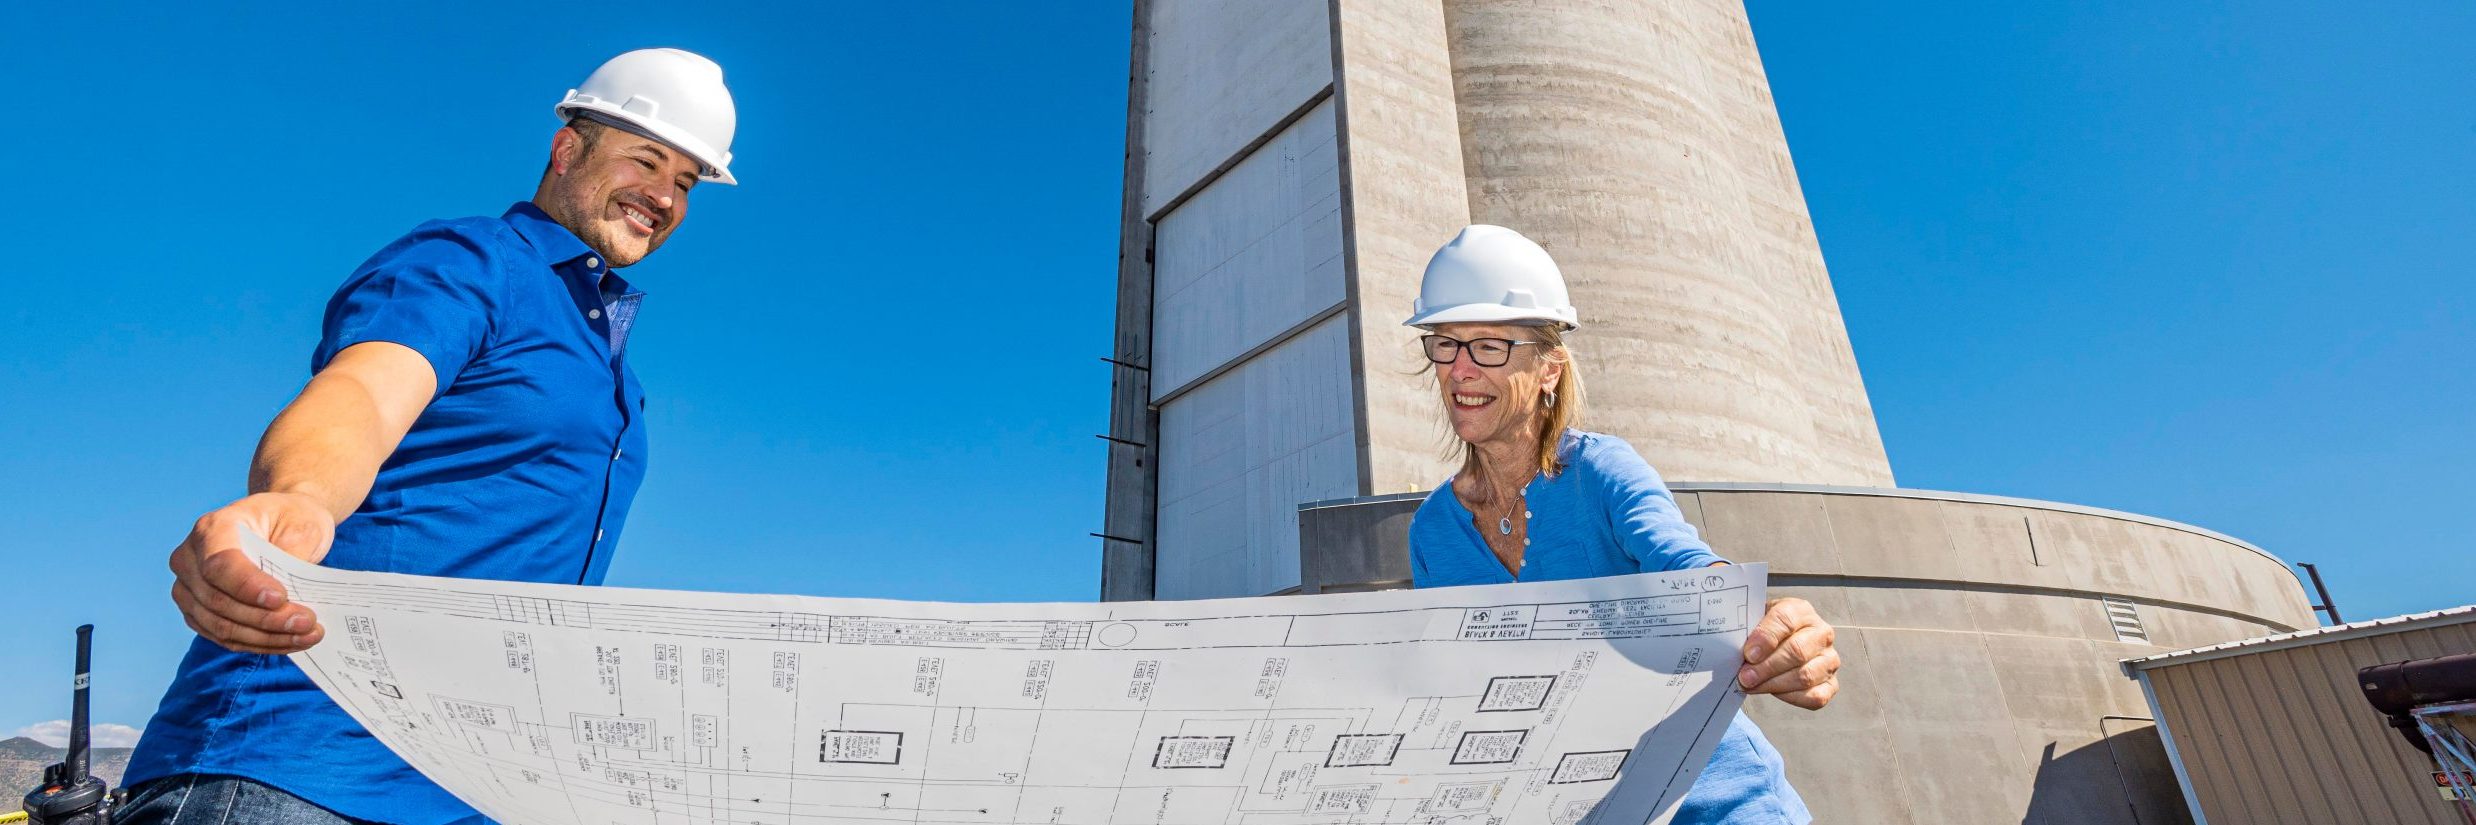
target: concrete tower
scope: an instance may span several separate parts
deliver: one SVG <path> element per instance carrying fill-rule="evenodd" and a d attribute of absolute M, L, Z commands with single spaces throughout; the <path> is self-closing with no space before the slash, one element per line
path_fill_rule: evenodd
<path fill-rule="evenodd" d="M 1584 326 L 1572 339 L 1591 393 L 1586 425 L 1626 438 L 1669 478 L 1686 515 L 1726 557 L 1772 563 L 1775 592 L 1809 598 L 1840 628 L 1848 691 L 1822 714 L 1750 702 L 1817 814 L 1851 822 L 2174 822 L 2179 795 L 2140 692 L 2115 669 L 2115 660 L 2310 626 L 2314 615 L 2285 564 L 2252 545 L 2193 526 L 2073 505 L 1895 488 L 1740 0 L 1136 0 L 1103 586 L 1104 599 L 1189 598 L 1405 586 L 1407 521 L 1417 499 L 1450 473 L 1438 400 L 1406 318 L 1427 256 L 1467 223 L 1507 225 L 1545 243 L 1567 274 Z"/>
<path fill-rule="evenodd" d="M 1585 325 L 1577 340 L 1590 367 L 1594 426 L 1625 437 L 1674 479 L 1891 486 L 1892 478 L 1746 20 L 1734 3 L 1639 3 L 1627 14 L 1588 6 L 1455 0 L 1444 4 L 1470 222 L 1515 226 L 1550 247 L 1568 277 Z"/>
<path fill-rule="evenodd" d="M 1404 319 L 1427 254 L 1469 222 L 1510 225 L 1547 245 L 1567 273 L 1585 324 L 1576 344 L 1590 370 L 1591 426 L 1629 439 L 1672 479 L 1886 486 L 1893 481 L 1742 11 L 1729 3 L 1642 3 L 1624 13 L 1526 3 L 1275 0 L 1254 3 L 1162 2 L 1143 5 L 1129 140 L 1126 250 L 1117 359 L 1149 368 L 1120 375 L 1112 435 L 1129 441 L 1113 461 L 1107 534 L 1131 539 L 1119 553 L 1153 558 L 1150 582 L 1113 580 L 1113 597 L 1253 595 L 1295 585 L 1294 507 L 1301 501 L 1428 489 L 1444 476 L 1440 413 Z"/>

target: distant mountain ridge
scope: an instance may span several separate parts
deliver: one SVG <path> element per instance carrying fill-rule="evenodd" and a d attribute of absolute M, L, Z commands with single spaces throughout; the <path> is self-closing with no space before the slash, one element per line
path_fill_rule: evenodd
<path fill-rule="evenodd" d="M 20 811 L 23 796 L 36 789 L 47 766 L 58 763 L 65 755 L 65 748 L 52 747 L 25 736 L 0 740 L 0 813 Z M 90 765 L 94 774 L 104 779 L 106 783 L 116 787 L 128 763 L 132 748 L 95 748 L 90 751 Z"/>

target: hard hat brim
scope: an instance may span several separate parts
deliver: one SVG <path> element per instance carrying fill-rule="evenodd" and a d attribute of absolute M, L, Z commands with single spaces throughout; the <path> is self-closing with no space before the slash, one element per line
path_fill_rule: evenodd
<path fill-rule="evenodd" d="M 553 109 L 562 120 L 572 119 L 582 112 L 590 112 L 597 121 L 616 121 L 619 128 L 662 143 L 697 160 L 702 169 L 699 176 L 700 180 L 727 185 L 737 185 L 737 181 L 728 168 L 729 156 L 716 157 L 711 147 L 667 124 L 650 122 L 626 110 L 597 101 L 587 102 L 571 98 Z"/>
<path fill-rule="evenodd" d="M 1561 311 L 1531 307 L 1514 307 L 1489 303 L 1473 303 L 1443 307 L 1416 314 L 1405 322 L 1403 326 L 1424 327 L 1452 323 L 1504 323 L 1530 325 L 1557 324 L 1568 330 L 1578 328 L 1570 307 Z"/>

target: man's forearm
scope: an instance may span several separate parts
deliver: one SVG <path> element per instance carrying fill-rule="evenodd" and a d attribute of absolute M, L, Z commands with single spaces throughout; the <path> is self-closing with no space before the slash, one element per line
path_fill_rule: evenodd
<path fill-rule="evenodd" d="M 251 493 L 287 493 L 307 496 L 317 501 L 339 523 L 358 508 L 374 483 L 376 474 L 427 405 L 436 383 L 426 361 L 411 349 L 392 343 L 374 342 L 352 346 L 339 353 L 270 424 L 253 459 L 248 485 Z"/>
<path fill-rule="evenodd" d="M 351 375 L 322 373 L 270 424 L 257 449 L 250 472 L 249 487 L 251 493 L 277 492 L 301 494 L 315 498 L 339 522 L 358 507 L 372 486 L 377 470 L 394 448 L 402 431 L 390 432 L 369 389 Z"/>

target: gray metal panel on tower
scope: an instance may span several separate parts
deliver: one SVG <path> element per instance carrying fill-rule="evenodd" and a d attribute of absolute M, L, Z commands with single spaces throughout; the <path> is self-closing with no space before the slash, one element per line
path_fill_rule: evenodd
<path fill-rule="evenodd" d="M 1145 5 L 1148 19 L 1137 23 L 1149 32 L 1144 124 L 1147 159 L 1145 180 L 1129 184 L 1142 186 L 1144 213 L 1149 216 L 1198 183 L 1332 82 L 1327 0 L 1153 0 Z"/>
<path fill-rule="evenodd" d="M 1152 387 L 1156 401 L 1342 302 L 1344 295 L 1337 159 L 1332 105 L 1327 99 L 1157 221 L 1155 231 Z"/>
<path fill-rule="evenodd" d="M 1345 329 L 1336 316 L 1172 400 L 1161 409 L 1161 460 L 1156 538 L 1156 598 L 1199 598 L 1263 595 L 1298 584 L 1298 502 L 1351 494 L 1358 487 Z"/>

